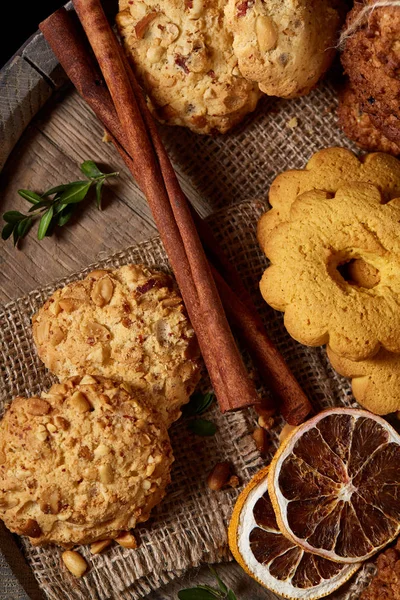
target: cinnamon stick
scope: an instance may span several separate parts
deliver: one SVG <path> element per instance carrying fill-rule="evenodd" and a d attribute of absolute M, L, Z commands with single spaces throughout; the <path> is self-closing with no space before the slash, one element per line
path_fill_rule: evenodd
<path fill-rule="evenodd" d="M 279 398 L 281 411 L 285 419 L 292 424 L 299 424 L 310 411 L 311 407 L 306 397 L 278 351 L 267 336 L 262 322 L 247 291 L 244 287 L 238 274 L 219 247 L 209 227 L 193 210 L 194 220 L 209 256 L 240 298 L 237 297 L 221 275 L 214 268 L 213 272 L 221 298 L 229 318 L 233 322 L 247 346 L 266 383 Z M 137 181 L 141 184 L 141 173 L 126 151 L 126 141 L 118 120 L 109 92 L 104 85 L 96 63 L 90 58 L 88 49 L 79 32 L 80 27 L 73 22 L 73 15 L 64 9 L 59 9 L 39 26 L 64 69 L 81 95 L 111 133 L 116 147 Z M 162 154 L 167 158 L 163 168 L 173 169 L 159 136 L 158 131 L 144 101 L 140 89 L 136 88 L 137 98 L 158 155 Z M 178 190 L 183 194 L 179 185 Z"/>
<path fill-rule="evenodd" d="M 257 393 L 248 375 L 230 329 L 206 258 L 187 204 L 179 204 L 168 196 L 158 160 L 141 115 L 124 63 L 120 47 L 111 29 L 98 0 L 75 0 L 74 6 L 88 38 L 110 92 L 123 131 L 128 142 L 128 151 L 142 172 L 142 187 L 147 198 L 180 288 L 193 325 L 198 336 L 200 346 L 221 407 L 222 412 L 258 403 Z"/>

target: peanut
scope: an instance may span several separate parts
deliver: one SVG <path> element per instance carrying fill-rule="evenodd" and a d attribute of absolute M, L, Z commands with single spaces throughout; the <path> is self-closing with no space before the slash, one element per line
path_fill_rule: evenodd
<path fill-rule="evenodd" d="M 96 379 L 93 376 L 89 375 L 84 375 L 80 382 L 81 385 L 93 385 L 97 383 Z"/>
<path fill-rule="evenodd" d="M 220 490 L 227 485 L 232 474 L 232 470 L 231 466 L 229 462 L 225 461 L 226 462 L 217 463 L 209 474 L 207 478 L 207 484 L 209 488 L 214 491 Z"/>
<path fill-rule="evenodd" d="M 109 330 L 104 326 L 96 322 L 88 322 L 85 327 L 85 332 L 89 337 L 94 338 L 95 341 L 105 341 L 109 339 L 110 335 Z"/>
<path fill-rule="evenodd" d="M 90 545 L 90 550 L 92 554 L 98 554 L 111 545 L 112 541 L 112 540 L 108 539 L 106 540 L 100 540 L 95 542 Z"/>
<path fill-rule="evenodd" d="M 47 341 L 48 335 L 49 337 L 50 327 L 50 322 L 45 320 L 46 321 L 41 322 L 37 322 L 35 323 L 36 327 L 34 327 L 34 333 L 36 333 L 37 340 L 38 344 L 42 344 Z"/>
<path fill-rule="evenodd" d="M 27 401 L 27 405 L 26 412 L 31 415 L 38 416 L 42 416 L 48 414 L 51 408 L 50 404 L 45 400 L 38 397 L 32 397 Z"/>
<path fill-rule="evenodd" d="M 253 438 L 256 444 L 256 446 L 259 451 L 264 457 L 267 452 L 269 447 L 269 441 L 268 436 L 264 428 L 260 427 L 257 427 L 254 431 L 252 435 Z"/>
<path fill-rule="evenodd" d="M 64 418 L 58 415 L 54 417 L 54 420 L 56 427 L 61 429 L 64 431 L 66 431 L 69 427 L 70 425 L 68 421 Z"/>
<path fill-rule="evenodd" d="M 101 482 L 106 485 L 111 484 L 114 480 L 114 473 L 112 468 L 110 464 L 104 464 L 106 465 L 101 465 L 99 468 L 99 474 Z"/>
<path fill-rule="evenodd" d="M 70 572 L 72 574 L 76 577 L 82 577 L 87 570 L 88 569 L 88 565 L 86 561 L 82 556 L 82 555 L 75 551 L 68 550 L 62 553 L 62 559 L 65 565 Z"/>
<path fill-rule="evenodd" d="M 93 301 L 97 306 L 102 307 L 109 303 L 113 295 L 114 290 L 114 286 L 112 281 L 110 277 L 104 277 L 97 280 L 93 288 L 92 292 L 91 297 Z"/>
<path fill-rule="evenodd" d="M 59 327 L 54 327 L 51 332 L 50 335 L 50 343 L 53 347 L 58 345 L 65 339 L 66 335 L 64 331 Z"/>
<path fill-rule="evenodd" d="M 278 34 L 276 26 L 274 22 L 270 17 L 261 15 L 257 17 L 256 26 L 256 33 L 259 47 L 261 52 L 266 52 L 270 50 L 275 47 L 278 39 Z"/>
<path fill-rule="evenodd" d="M 121 532 L 121 533 L 115 540 L 118 544 L 126 548 L 132 549 L 136 549 L 137 547 L 137 542 L 134 536 L 129 532 Z"/>
<path fill-rule="evenodd" d="M 109 274 L 111 272 L 108 270 L 99 269 L 93 271 L 87 275 L 86 279 L 92 279 L 96 280 L 101 278 Z"/>
<path fill-rule="evenodd" d="M 72 299 L 68 298 L 63 298 L 61 299 L 60 299 L 58 304 L 60 308 L 64 311 L 69 314 L 75 310 L 76 306 L 76 304 Z"/>

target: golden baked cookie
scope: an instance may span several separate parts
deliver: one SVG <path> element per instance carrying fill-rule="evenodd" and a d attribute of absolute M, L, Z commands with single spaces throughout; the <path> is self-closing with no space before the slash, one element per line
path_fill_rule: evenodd
<path fill-rule="evenodd" d="M 48 368 L 62 380 L 66 377 L 88 373 L 128 382 L 136 394 L 143 393 L 147 395 L 154 408 L 159 411 L 167 425 L 179 418 L 181 406 L 187 402 L 199 379 L 199 351 L 196 338 L 187 316 L 183 303 L 173 279 L 168 275 L 149 269 L 142 265 L 127 265 L 112 271 L 103 270 L 91 272 L 84 280 L 75 281 L 56 291 L 33 317 L 33 335 L 39 356 Z"/>
<path fill-rule="evenodd" d="M 272 231 L 264 250 L 272 265 L 264 272 L 260 285 L 263 297 L 273 308 L 285 312 L 284 321 L 289 334 L 304 345 L 316 346 L 329 343 L 333 351 L 352 360 L 361 360 L 374 356 L 381 347 L 392 352 L 400 352 L 400 238 L 398 233 L 400 220 L 400 197 L 382 205 L 382 195 L 374 185 L 357 183 L 345 186 L 339 189 L 333 199 L 331 193 L 316 190 L 302 194 L 292 205 L 289 221 L 279 225 Z M 377 285 L 370 289 L 350 284 L 341 274 L 344 265 L 355 259 L 362 259 L 379 272 Z"/>
<path fill-rule="evenodd" d="M 126 391 L 126 384 L 119 384 L 108 379 L 86 376 L 68 379 L 62 384 L 56 384 L 40 397 L 14 399 L 0 423 L 0 517 L 12 532 L 28 536 L 34 545 L 54 543 L 64 546 L 90 543 L 97 540 L 116 537 L 120 531 L 125 531 L 148 519 L 152 508 L 164 497 L 166 487 L 170 481 L 170 469 L 173 457 L 167 431 L 158 414 Z"/>
<path fill-rule="evenodd" d="M 120 0 L 116 22 L 127 53 L 132 59 L 132 65 L 150 100 L 150 107 L 158 120 L 171 125 L 183 125 L 198 133 L 223 133 L 242 120 L 246 114 L 253 111 L 261 95 L 256 83 L 245 79 L 239 71 L 232 47 L 232 34 L 224 27 L 223 16 L 224 0 L 154 0 L 138 1 Z"/>
<path fill-rule="evenodd" d="M 384 415 L 400 410 L 400 355 L 381 349 L 373 358 L 358 362 L 347 359 L 336 354 L 328 346 L 327 353 L 334 369 L 344 376 L 352 379 L 352 391 L 359 404 L 375 414 Z"/>
<path fill-rule="evenodd" d="M 304 170 L 289 170 L 277 176 L 271 186 L 269 193 L 269 199 L 272 209 L 263 215 L 259 221 L 256 235 L 263 250 L 273 229 L 281 222 L 290 218 L 290 209 L 297 196 L 312 190 L 323 190 L 334 194 L 341 186 L 354 182 L 362 182 L 374 184 L 381 190 L 384 201 L 400 196 L 400 161 L 393 157 L 382 153 L 369 154 L 359 158 L 349 150 L 338 147 L 334 147 L 321 150 L 314 154 L 307 164 Z"/>
<path fill-rule="evenodd" d="M 261 0 L 228 0 L 225 10 L 227 26 L 233 33 L 233 48 L 237 57 L 240 71 L 248 79 L 258 82 L 261 91 L 269 95 L 289 98 L 304 95 L 311 90 L 330 65 L 335 54 L 336 39 L 340 20 L 338 13 L 328 0 L 287 0 L 283 2 L 266 3 Z"/>

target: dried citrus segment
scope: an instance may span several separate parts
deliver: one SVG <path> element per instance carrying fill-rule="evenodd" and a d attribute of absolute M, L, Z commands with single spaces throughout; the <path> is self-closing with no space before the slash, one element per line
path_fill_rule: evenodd
<path fill-rule="evenodd" d="M 351 563 L 366 560 L 400 533 L 400 436 L 385 420 L 365 411 L 353 409 L 336 408 L 324 411 L 295 429 L 279 448 L 272 462 L 269 474 L 269 491 L 279 527 L 286 537 L 306 550 L 336 562 Z"/>
<path fill-rule="evenodd" d="M 313 600 L 326 596 L 345 583 L 361 564 L 340 564 L 306 552 L 280 532 L 268 491 L 268 467 L 263 469 L 255 476 L 242 493 L 237 501 L 229 528 L 229 541 L 231 550 L 236 559 L 248 574 L 268 589 L 286 598 L 296 599 Z"/>

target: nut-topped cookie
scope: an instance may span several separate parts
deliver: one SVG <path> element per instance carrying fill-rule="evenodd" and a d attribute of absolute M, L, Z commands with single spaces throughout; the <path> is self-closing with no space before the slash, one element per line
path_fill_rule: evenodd
<path fill-rule="evenodd" d="M 28 536 L 35 545 L 54 543 L 65 546 L 89 543 L 100 539 L 115 538 L 120 531 L 125 531 L 148 519 L 151 509 L 165 496 L 165 489 L 170 480 L 170 469 L 173 457 L 166 427 L 157 413 L 126 391 L 126 385 L 99 377 L 85 376 L 67 379 L 63 384 L 56 384 L 39 397 L 15 398 L 0 423 L 0 517 L 11 531 Z"/>
<path fill-rule="evenodd" d="M 232 35 L 225 27 L 223 17 L 224 1 L 220 0 L 151 0 L 139 1 L 119 0 L 120 11 L 116 20 L 127 54 L 131 57 L 134 69 L 148 95 L 151 109 L 159 120 L 171 125 L 183 125 L 198 133 L 225 132 L 243 119 L 245 115 L 254 110 L 261 94 L 256 83 L 243 77 L 238 67 L 238 62 L 232 47 Z"/>
<path fill-rule="evenodd" d="M 174 280 L 169 275 L 149 269 L 142 265 L 127 265 L 113 271 L 101 270 L 92 272 L 83 280 L 75 281 L 56 291 L 33 317 L 33 335 L 39 356 L 48 368 L 62 380 L 67 377 L 88 373 L 127 382 L 136 395 L 144 394 L 168 425 L 179 417 L 181 406 L 187 402 L 198 381 L 200 374 L 198 344 Z"/>
<path fill-rule="evenodd" d="M 317 190 L 300 195 L 291 206 L 290 219 L 274 228 L 264 249 L 272 264 L 264 273 L 260 285 L 263 298 L 274 308 L 285 312 L 284 320 L 286 328 L 293 338 L 306 345 L 316 346 L 328 343 L 335 353 L 355 361 L 373 357 L 381 347 L 393 353 L 400 353 L 400 313 L 398 309 L 400 296 L 400 242 L 398 232 L 400 220 L 400 197 L 383 205 L 381 192 L 374 185 L 355 183 L 340 188 L 335 195 Z M 368 287 L 355 286 L 342 275 L 344 267 L 355 259 L 362 260 L 376 271 L 374 278 L 370 272 Z"/>
<path fill-rule="evenodd" d="M 225 10 L 227 28 L 233 32 L 233 47 L 242 74 L 248 79 L 258 82 L 261 91 L 269 95 L 291 98 L 306 94 L 314 87 L 321 76 L 330 65 L 335 53 L 336 38 L 340 19 L 338 13 L 327 0 L 285 0 L 285 2 L 264 2 L 260 0 L 228 0 Z"/>

